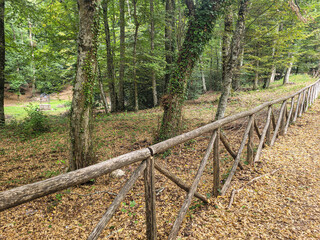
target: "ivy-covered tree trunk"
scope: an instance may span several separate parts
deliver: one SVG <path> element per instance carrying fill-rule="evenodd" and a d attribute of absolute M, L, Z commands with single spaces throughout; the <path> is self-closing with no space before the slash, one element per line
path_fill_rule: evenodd
<path fill-rule="evenodd" d="M 77 70 L 73 90 L 73 96 L 71 112 L 70 126 L 71 148 L 71 153 L 69 165 L 70 170 L 76 170 L 88 166 L 94 162 L 94 157 L 92 143 L 92 128 L 93 130 L 92 119 L 93 87 L 96 79 L 97 69 L 97 58 L 96 60 L 97 48 L 98 22 L 98 0 L 78 0 L 79 20 L 78 47 Z"/>
<path fill-rule="evenodd" d="M 189 25 L 186 33 L 184 42 L 179 52 L 170 80 L 168 88 L 168 94 L 162 98 L 162 103 L 164 110 L 162 121 L 158 138 L 161 140 L 175 136 L 180 132 L 182 115 L 182 109 L 185 98 L 185 93 L 187 84 L 187 80 L 204 49 L 204 48 L 212 36 L 213 26 L 217 19 L 223 3 L 227 1 L 224 0 L 213 0 L 209 1 L 203 1 L 199 7 L 188 11 L 195 14 L 190 15 Z"/>
<path fill-rule="evenodd" d="M 5 31 L 4 20 L 5 4 L 5 0 L 0 0 L 0 126 L 2 126 L 5 124 L 4 105 L 4 88 L 5 78 L 4 74 L 5 64 Z"/>
<path fill-rule="evenodd" d="M 243 38 L 245 29 L 245 17 L 247 10 L 247 6 L 250 0 L 241 0 L 236 28 L 234 32 L 231 44 L 231 48 L 225 69 L 225 72 L 223 76 L 222 91 L 219 101 L 215 119 L 220 119 L 224 117 L 225 111 L 227 106 L 227 102 L 230 94 L 232 81 L 238 58 L 240 54 L 241 46 L 241 42 Z"/>
<path fill-rule="evenodd" d="M 123 111 L 125 107 L 124 98 L 124 84 L 125 64 L 125 0 L 120 0 L 119 4 L 120 8 L 120 59 L 119 78 L 119 90 L 118 97 L 119 110 L 122 111 Z"/>
<path fill-rule="evenodd" d="M 113 112 L 117 111 L 117 98 L 115 86 L 114 65 L 113 57 L 113 53 L 111 47 L 111 41 L 109 25 L 108 18 L 108 1 L 110 0 L 102 0 L 103 16 L 105 36 L 105 37 L 107 53 L 107 69 L 108 83 L 110 95 L 111 105 L 111 112 Z"/>

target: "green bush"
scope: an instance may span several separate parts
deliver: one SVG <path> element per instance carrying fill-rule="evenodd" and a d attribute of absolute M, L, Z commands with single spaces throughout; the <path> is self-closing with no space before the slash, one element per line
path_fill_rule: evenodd
<path fill-rule="evenodd" d="M 34 134 L 46 132 L 50 130 L 49 124 L 48 121 L 48 117 L 41 111 L 40 110 L 39 106 L 31 104 L 30 104 L 24 109 L 27 113 L 27 117 L 23 120 L 21 124 L 23 128 L 23 132 L 29 135 Z"/>

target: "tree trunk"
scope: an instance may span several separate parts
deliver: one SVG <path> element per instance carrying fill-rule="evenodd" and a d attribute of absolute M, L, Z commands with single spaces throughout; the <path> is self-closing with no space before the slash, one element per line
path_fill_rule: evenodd
<path fill-rule="evenodd" d="M 166 64 L 165 79 L 164 93 L 168 93 L 168 87 L 171 75 L 171 71 L 174 60 L 175 52 L 174 35 L 176 34 L 174 33 L 175 25 L 174 17 L 175 7 L 174 0 L 166 0 L 166 4 L 165 27 L 165 56 Z"/>
<path fill-rule="evenodd" d="M 4 107 L 4 88 L 5 78 L 4 74 L 5 64 L 5 27 L 4 22 L 5 4 L 5 0 L 0 0 L 0 126 L 4 126 L 5 122 Z"/>
<path fill-rule="evenodd" d="M 225 67 L 225 71 L 223 80 L 222 93 L 220 97 L 216 115 L 215 119 L 220 119 L 224 117 L 225 111 L 227 106 L 227 102 L 230 94 L 232 81 L 237 61 L 240 54 L 241 46 L 241 42 L 243 38 L 245 30 L 245 17 L 249 0 L 241 0 L 236 28 L 232 38 L 231 47 L 227 63 Z"/>
<path fill-rule="evenodd" d="M 85 167 L 93 163 L 94 158 L 92 146 L 92 115 L 93 93 L 93 88 L 97 72 L 97 58 L 96 60 L 97 48 L 98 20 L 98 13 L 97 9 L 98 0 L 94 0 L 90 1 L 86 0 L 78 0 L 79 18 L 78 50 L 77 69 L 73 90 L 73 96 L 71 112 L 70 127 L 71 149 L 71 153 L 69 165 L 70 170 L 74 170 Z"/>
<path fill-rule="evenodd" d="M 150 55 L 153 57 L 154 55 L 154 39 L 155 35 L 154 18 L 154 1 L 152 0 L 150 0 L 149 5 L 150 3 L 150 37 L 151 51 Z M 156 80 L 156 76 L 154 68 L 152 68 L 151 76 L 152 84 L 153 105 L 154 107 L 158 105 L 157 87 Z M 152 62 L 154 62 L 153 58 L 152 60 Z"/>
<path fill-rule="evenodd" d="M 179 133 L 182 116 L 182 109 L 185 97 L 185 92 L 187 84 L 187 80 L 190 75 L 191 74 L 195 64 L 198 60 L 203 51 L 205 46 L 212 37 L 212 30 L 221 9 L 221 4 L 225 2 L 224 0 L 203 1 L 200 6 L 195 9 L 195 13 L 192 17 L 192 21 L 189 21 L 189 25 L 183 45 L 180 51 L 169 82 L 168 93 L 163 99 L 162 103 L 164 110 L 162 121 L 159 134 L 159 140 L 166 139 L 174 136 Z"/>
<path fill-rule="evenodd" d="M 28 25 L 29 23 L 29 36 L 31 51 L 31 55 L 32 59 L 31 57 L 32 72 L 33 76 L 32 77 L 32 97 L 36 96 L 35 95 L 36 88 L 35 87 L 36 78 L 35 77 L 35 70 L 34 53 L 34 48 L 35 44 L 32 37 L 32 24 L 29 20 Z"/>
<path fill-rule="evenodd" d="M 224 32 L 222 38 L 222 78 L 223 80 L 226 72 L 228 62 L 230 55 L 230 50 L 232 38 L 233 28 L 233 17 L 232 6 L 229 6 L 226 11 L 224 21 Z"/>
<path fill-rule="evenodd" d="M 206 82 L 203 69 L 202 67 L 203 63 L 201 59 L 200 63 L 200 67 L 201 77 L 202 83 L 203 93 L 206 93 L 207 91 Z"/>
<path fill-rule="evenodd" d="M 98 79 L 99 85 L 101 98 L 102 100 L 103 106 L 105 110 L 105 113 L 108 114 L 109 112 L 108 107 L 109 109 L 107 99 L 105 93 L 103 84 L 102 79 L 100 67 L 98 62 L 97 61 Z"/>
<path fill-rule="evenodd" d="M 293 54 L 291 53 L 289 53 L 289 58 L 291 55 L 291 60 L 285 74 L 283 81 L 283 85 L 287 84 L 289 83 L 289 79 L 291 72 L 293 64 Z"/>
<path fill-rule="evenodd" d="M 253 86 L 253 90 L 257 90 L 258 89 L 259 73 L 259 67 L 260 63 L 258 59 L 256 62 L 255 78 L 254 79 Z"/>
<path fill-rule="evenodd" d="M 114 67 L 113 52 L 111 46 L 111 39 L 109 26 L 108 17 L 108 1 L 110 0 L 103 0 L 102 3 L 103 13 L 104 27 L 106 44 L 107 54 L 107 65 L 108 83 L 110 95 L 111 105 L 111 112 L 113 112 L 117 111 L 117 99 L 115 85 Z"/>
<path fill-rule="evenodd" d="M 240 51 L 241 55 L 236 65 L 235 75 L 233 79 L 232 80 L 232 87 L 234 91 L 238 91 L 240 88 L 241 78 L 240 80 L 241 74 L 241 69 L 243 65 L 244 53 L 244 47 L 242 43 L 241 45 L 241 49 Z"/>
<path fill-rule="evenodd" d="M 119 99 L 118 101 L 119 105 L 119 110 L 123 111 L 125 107 L 124 98 L 124 84 L 125 64 L 125 0 L 120 0 L 119 4 L 120 8 L 120 59 L 119 78 L 119 95 L 118 93 Z"/>
<path fill-rule="evenodd" d="M 138 84 L 136 74 L 136 53 L 138 37 L 138 32 L 140 23 L 138 22 L 137 13 L 137 8 L 136 6 L 137 0 L 133 0 L 134 14 L 134 18 L 135 30 L 134 35 L 133 54 L 133 73 L 134 91 L 134 110 L 137 111 L 139 110 L 138 91 Z"/>

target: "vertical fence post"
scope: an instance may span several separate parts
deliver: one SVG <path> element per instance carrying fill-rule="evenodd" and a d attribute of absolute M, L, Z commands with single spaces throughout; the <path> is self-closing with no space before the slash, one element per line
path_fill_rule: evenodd
<path fill-rule="evenodd" d="M 265 140 L 266 145 L 270 146 L 271 140 L 271 124 L 269 124 L 266 132 L 266 142 Z M 272 106 L 269 106 L 268 111 L 268 115 L 270 110 L 270 115 L 271 113 L 270 117 L 272 114 Z"/>
<path fill-rule="evenodd" d="M 298 117 L 301 117 L 303 112 L 304 107 L 305 103 L 304 105 L 305 101 L 305 91 L 303 91 L 303 95 L 300 108 L 299 110 Z"/>
<path fill-rule="evenodd" d="M 254 124 L 252 124 L 248 135 L 247 152 L 247 162 L 250 164 L 254 163 L 253 162 L 253 136 Z M 253 121 L 255 121 L 254 118 L 256 116 L 252 115 L 253 119 Z"/>
<path fill-rule="evenodd" d="M 295 110 L 295 113 L 292 121 L 295 122 L 297 118 L 299 110 L 300 103 L 301 97 L 301 93 L 299 93 L 299 94 Z"/>
<path fill-rule="evenodd" d="M 287 111 L 287 102 L 284 103 L 285 107 L 284 105 L 283 115 L 281 120 L 279 133 L 280 135 L 284 135 L 286 121 L 287 115 L 288 114 Z"/>
<path fill-rule="evenodd" d="M 154 159 L 153 157 L 149 157 L 146 161 L 146 168 L 144 172 L 145 195 L 146 221 L 146 231 L 147 239 L 150 240 L 155 240 L 157 237 L 156 215 L 155 200 L 156 202 L 155 193 L 155 188 L 154 167 Z"/>
<path fill-rule="evenodd" d="M 213 157 L 213 193 L 214 197 L 217 197 L 219 194 L 220 176 L 220 171 L 219 148 L 220 132 L 220 128 L 216 130 L 216 137 L 214 142 Z"/>

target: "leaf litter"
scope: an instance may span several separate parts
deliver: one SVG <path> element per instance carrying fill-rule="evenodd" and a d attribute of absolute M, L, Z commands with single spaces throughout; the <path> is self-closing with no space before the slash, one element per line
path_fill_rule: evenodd
<path fill-rule="evenodd" d="M 245 165 L 243 170 L 237 171 L 230 189 L 225 197 L 210 198 L 210 203 L 206 205 L 195 198 L 192 203 L 180 229 L 178 239 L 320 239 L 320 175 L 320 149 L 319 145 L 320 135 L 318 123 L 320 116 L 320 106 L 319 101 L 289 129 L 287 135 L 278 139 L 273 148 L 264 148 L 261 159 L 255 169 Z M 137 164 L 124 168 L 127 176 L 121 179 L 112 179 L 107 176 L 98 178 L 93 185 L 80 185 L 21 205 L 0 213 L 0 239 L 85 239 L 93 229 L 126 180 Z M 22 143 L 17 139 L 5 139 L 0 145 L 0 184 L 1 191 L 28 183 L 45 179 L 63 172 L 68 158 L 67 133 L 56 133 L 54 142 L 45 137 Z M 126 152 L 132 148 L 138 149 L 151 143 L 151 137 L 140 126 L 148 122 L 155 124 L 157 112 L 145 111 L 144 117 L 138 116 L 133 124 L 125 114 L 120 115 L 118 122 L 107 121 L 97 126 L 96 134 L 108 130 L 104 138 L 100 137 L 102 144 L 110 144 L 110 150 L 103 148 L 97 150 L 97 156 L 112 157 Z M 141 177 L 122 203 L 102 234 L 100 239 L 145 239 L 144 187 Z M 188 183 L 191 184 L 210 137 L 204 136 L 174 148 L 169 153 L 158 156 L 157 161 Z M 156 196 L 158 239 L 166 239 L 169 234 L 186 193 L 156 171 Z M 212 161 L 207 166 L 197 191 L 210 197 L 212 190 Z M 232 146 L 237 149 L 245 125 L 241 122 L 238 128 L 234 126 L 226 132 Z M 232 161 L 221 145 L 222 176 L 227 173 Z M 233 204 L 228 208 L 232 189 L 239 189 L 246 186 L 234 196 Z M 123 129 L 113 130 L 111 129 L 121 121 L 125 123 Z M 123 134 L 130 129 L 136 129 L 137 134 Z M 250 180 L 262 176 L 251 184 L 247 184 Z M 209 115 L 210 111 L 203 111 L 202 115 Z M 113 141 L 116 135 L 122 141 Z M 276 169 L 280 169 L 273 174 L 268 174 Z"/>

